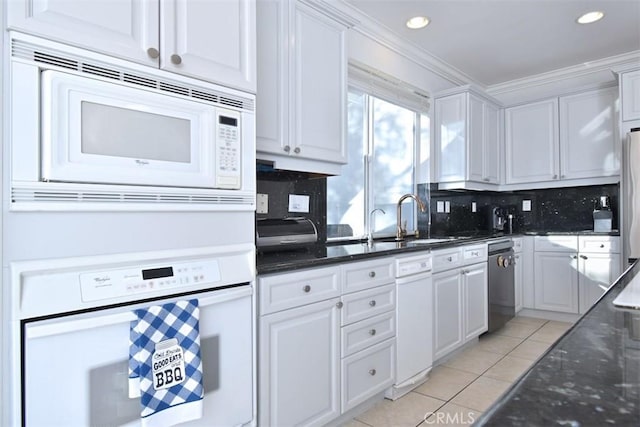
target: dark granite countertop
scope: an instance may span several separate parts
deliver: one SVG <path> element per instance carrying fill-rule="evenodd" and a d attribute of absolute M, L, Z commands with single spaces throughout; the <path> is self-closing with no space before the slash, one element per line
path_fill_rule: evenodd
<path fill-rule="evenodd" d="M 441 248 L 484 241 L 490 239 L 504 237 L 512 237 L 517 235 L 506 235 L 500 234 L 480 234 L 472 236 L 461 236 L 450 238 L 445 241 L 433 243 L 416 243 L 416 239 L 408 238 L 403 242 L 387 241 L 377 241 L 371 247 L 366 243 L 355 242 L 342 244 L 318 244 L 302 249 L 264 252 L 257 251 L 257 271 L 258 275 L 315 267 L 382 256 L 391 256 L 400 254 Z"/>
<path fill-rule="evenodd" d="M 577 231 L 526 231 L 521 234 L 528 235 L 540 236 L 551 235 L 584 235 L 607 236 L 619 236 L 620 234 L 619 230 L 612 230 L 607 232 L 603 232 L 590 230 L 581 230 Z"/>
<path fill-rule="evenodd" d="M 640 310 L 622 310 L 613 306 L 612 302 L 621 291 L 640 271 L 640 262 L 636 262 L 584 316 L 555 343 L 503 397 L 480 417 L 475 426 L 602 426 L 607 425 L 640 426 Z"/>

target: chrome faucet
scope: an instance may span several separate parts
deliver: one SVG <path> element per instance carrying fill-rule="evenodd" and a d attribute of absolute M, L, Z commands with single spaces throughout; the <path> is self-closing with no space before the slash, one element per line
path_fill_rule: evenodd
<path fill-rule="evenodd" d="M 376 208 L 371 211 L 370 214 L 369 222 L 368 227 L 368 234 L 367 239 L 369 247 L 373 247 L 373 238 L 372 234 L 373 222 L 373 218 L 376 211 L 382 212 L 382 214 L 387 214 L 384 210 L 380 208 Z"/>
<path fill-rule="evenodd" d="M 402 202 L 408 198 L 411 198 L 416 201 L 419 207 L 420 211 L 424 213 L 426 211 L 426 207 L 422 201 L 418 197 L 411 193 L 401 196 L 397 203 L 397 222 L 396 241 L 403 240 L 406 234 L 406 229 L 402 227 L 401 210 L 401 206 Z"/>

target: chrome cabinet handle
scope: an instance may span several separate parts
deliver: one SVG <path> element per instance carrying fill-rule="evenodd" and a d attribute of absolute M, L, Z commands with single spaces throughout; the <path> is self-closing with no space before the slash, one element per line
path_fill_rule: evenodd
<path fill-rule="evenodd" d="M 285 145 L 283 148 L 284 151 L 288 153 L 289 151 L 290 153 L 290 149 L 291 149 L 289 145 Z"/>
<path fill-rule="evenodd" d="M 344 302 L 340 301 L 336 303 L 336 306 L 339 310 L 340 309 L 343 307 L 343 303 Z"/>
<path fill-rule="evenodd" d="M 369 271 L 369 276 L 370 278 L 374 278 L 376 275 L 375 271 L 371 271 L 370 273 Z"/>
<path fill-rule="evenodd" d="M 179 55 L 175 54 L 172 54 L 170 58 L 171 62 L 175 65 L 177 65 L 181 64 L 182 60 L 182 59 Z"/>
<path fill-rule="evenodd" d="M 306 285 L 303 287 L 303 291 L 306 293 L 309 293 L 311 289 L 310 285 Z"/>
<path fill-rule="evenodd" d="M 585 260 L 589 258 L 588 257 L 584 255 L 580 255 L 580 258 L 585 259 Z"/>
<path fill-rule="evenodd" d="M 302 151 L 301 150 L 299 147 L 295 147 L 294 149 L 294 153 L 297 154 L 298 154 Z"/>
<path fill-rule="evenodd" d="M 147 52 L 148 56 L 154 59 L 157 59 L 159 56 L 159 51 L 155 48 L 151 47 L 147 49 Z"/>
<path fill-rule="evenodd" d="M 376 306 L 376 302 L 375 300 L 371 300 L 369 303 L 369 304 L 371 307 L 375 307 Z"/>
<path fill-rule="evenodd" d="M 371 369 L 370 368 L 369 373 L 371 376 L 375 376 L 377 372 L 375 369 Z"/>
<path fill-rule="evenodd" d="M 370 335 L 372 336 L 376 335 L 377 332 L 376 329 L 371 329 L 369 332 Z"/>

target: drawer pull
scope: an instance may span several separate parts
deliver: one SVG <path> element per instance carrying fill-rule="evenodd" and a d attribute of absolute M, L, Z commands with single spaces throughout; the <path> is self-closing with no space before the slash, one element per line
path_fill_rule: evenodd
<path fill-rule="evenodd" d="M 370 273 L 369 271 L 369 276 L 370 278 L 374 278 L 376 275 L 375 271 L 371 271 Z"/>
<path fill-rule="evenodd" d="M 371 376 L 375 376 L 377 372 L 376 371 L 375 369 L 371 369 L 370 368 L 369 373 Z"/>
<path fill-rule="evenodd" d="M 311 287 L 310 285 L 306 285 L 303 287 L 303 291 L 306 293 L 309 293 L 311 291 Z"/>
<path fill-rule="evenodd" d="M 584 255 L 580 255 L 580 258 L 585 259 L 585 260 L 589 258 L 588 257 Z"/>
<path fill-rule="evenodd" d="M 369 303 L 369 304 L 371 307 L 375 307 L 376 306 L 376 302 L 375 300 L 371 300 Z"/>
<path fill-rule="evenodd" d="M 604 244 L 600 244 L 600 248 L 604 248 L 606 246 Z"/>
<path fill-rule="evenodd" d="M 336 306 L 339 310 L 340 309 L 343 307 L 343 303 L 344 302 L 340 301 L 336 303 Z"/>
<path fill-rule="evenodd" d="M 578 258 L 577 255 L 571 255 L 570 258 L 573 259 L 577 259 Z"/>
<path fill-rule="evenodd" d="M 448 258 L 447 256 L 447 261 L 451 262 L 452 261 L 452 257 L 450 255 Z"/>
<path fill-rule="evenodd" d="M 370 335 L 372 336 L 376 335 L 376 329 L 371 329 L 369 332 Z"/>

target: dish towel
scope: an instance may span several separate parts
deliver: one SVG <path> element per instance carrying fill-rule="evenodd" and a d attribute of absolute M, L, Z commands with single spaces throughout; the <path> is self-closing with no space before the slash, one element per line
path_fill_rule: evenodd
<path fill-rule="evenodd" d="M 134 311 L 138 319 L 130 323 L 129 350 L 129 397 L 139 397 L 141 401 L 141 427 L 165 427 L 201 418 L 203 414 L 203 377 L 200 347 L 198 299 L 152 306 Z"/>

